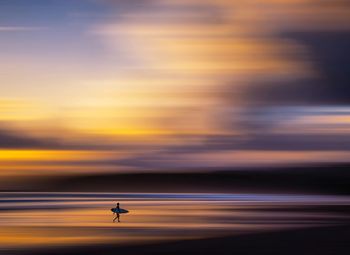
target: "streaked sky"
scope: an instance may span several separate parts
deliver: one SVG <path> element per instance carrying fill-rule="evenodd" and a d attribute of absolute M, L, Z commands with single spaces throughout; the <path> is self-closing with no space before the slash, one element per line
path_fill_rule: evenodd
<path fill-rule="evenodd" d="M 204 169 L 208 167 L 248 167 L 316 163 L 348 162 L 350 157 L 350 51 L 350 2 L 346 0 L 269 0 L 263 1 L 205 0 L 0 0 L 0 174 L 5 177 L 27 174 L 52 174 L 112 171 L 142 171 L 172 169 Z"/>

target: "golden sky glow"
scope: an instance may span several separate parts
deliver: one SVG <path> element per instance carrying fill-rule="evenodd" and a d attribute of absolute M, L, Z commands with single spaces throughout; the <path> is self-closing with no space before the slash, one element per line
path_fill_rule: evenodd
<path fill-rule="evenodd" d="M 333 74 L 325 72 L 321 56 L 317 55 L 317 47 L 289 33 L 348 33 L 350 29 L 350 7 L 347 1 L 292 0 L 288 1 L 178 0 L 140 1 L 133 5 L 125 1 L 95 1 L 77 7 L 68 1 L 57 3 L 61 8 L 45 6 L 43 13 L 23 2 L 24 14 L 4 13 L 4 20 L 0 25 L 0 153 L 1 171 L 24 169 L 20 162 L 30 162 L 26 169 L 45 171 L 41 163 L 50 163 L 46 169 L 58 169 L 57 162 L 113 161 L 114 167 L 121 169 L 118 161 L 122 158 L 130 161 L 167 162 L 185 153 L 190 165 L 204 158 L 212 158 L 214 165 L 226 160 L 233 165 L 243 165 L 252 162 L 305 162 L 308 158 L 316 161 L 328 156 L 329 160 L 344 161 L 348 149 L 341 145 L 339 135 L 348 135 L 350 131 L 350 112 L 348 105 L 335 98 L 323 101 L 329 94 L 323 84 Z M 267 141 L 261 148 L 259 138 L 269 135 L 289 136 L 306 134 L 318 136 L 324 149 L 304 152 L 303 137 L 299 137 L 298 152 L 288 150 L 289 144 L 281 143 L 285 147 L 282 154 L 273 151 Z M 321 142 L 324 134 L 331 135 L 336 151 L 328 151 L 329 140 Z M 318 96 L 324 93 L 311 107 L 309 101 Z M 283 90 L 297 94 L 297 100 Z M 238 161 L 231 157 L 232 153 L 240 156 Z M 310 96 L 305 100 L 298 100 L 305 95 Z M 263 149 L 257 152 L 255 146 Z"/>

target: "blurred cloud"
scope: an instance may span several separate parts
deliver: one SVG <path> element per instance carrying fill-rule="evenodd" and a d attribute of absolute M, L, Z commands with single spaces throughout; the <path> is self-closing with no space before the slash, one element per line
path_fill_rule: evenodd
<path fill-rule="evenodd" d="M 273 81 L 267 82 L 257 81 L 255 86 L 252 86 L 246 93 L 253 100 L 261 104 L 265 104 L 288 105 L 295 104 L 313 105 L 317 104 L 324 105 L 347 105 L 350 101 L 350 92 L 347 84 L 349 84 L 349 78 L 348 74 L 350 71 L 349 67 L 350 55 L 349 51 L 346 46 L 350 41 L 350 32 L 297 32 L 286 34 L 281 36 L 294 40 L 303 45 L 308 53 L 306 61 L 313 63 L 314 69 L 317 70 L 318 75 L 306 78 L 298 77 L 289 81 Z"/>
<path fill-rule="evenodd" d="M 0 32 L 16 32 L 37 31 L 47 29 L 44 27 L 33 27 L 17 26 L 0 26 Z"/>
<path fill-rule="evenodd" d="M 18 149 L 25 148 L 46 148 L 46 149 L 58 147 L 60 146 L 56 141 L 56 143 L 52 141 L 46 141 L 42 140 L 19 135 L 12 132 L 7 131 L 3 130 L 0 129 L 0 148 L 14 148 Z"/>
<path fill-rule="evenodd" d="M 4 16 L 0 23 L 0 53 L 4 57 L 1 65 L 0 134 L 1 148 L 63 150 L 105 150 L 109 153 L 125 152 L 125 158 L 106 157 L 98 161 L 114 167 L 129 165 L 145 169 L 159 169 L 171 165 L 184 167 L 205 165 L 209 157 L 211 166 L 227 164 L 232 166 L 263 162 L 271 164 L 275 161 L 292 162 L 346 160 L 349 141 L 349 59 L 350 6 L 347 0 L 328 1 L 324 0 L 264 1 L 201 0 L 73 1 L 35 1 L 33 6 L 24 1 L 0 3 Z M 32 31 L 36 33 L 11 33 Z"/>

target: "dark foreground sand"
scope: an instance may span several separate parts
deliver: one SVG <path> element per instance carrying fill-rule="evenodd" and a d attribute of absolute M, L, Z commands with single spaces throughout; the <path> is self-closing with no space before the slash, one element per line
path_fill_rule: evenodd
<path fill-rule="evenodd" d="M 309 228 L 292 230 L 285 230 L 278 232 L 273 232 L 252 234 L 197 240 L 178 241 L 156 244 L 147 244 L 131 246 L 92 246 L 76 247 L 72 249 L 64 248 L 65 249 L 23 251 L 15 254 L 26 254 L 37 255 L 50 254 L 54 255 L 61 254 L 70 255 L 75 254 L 79 255 L 100 254 L 106 255 L 113 254 L 133 255 L 138 254 L 209 254 L 213 255 L 218 254 L 296 254 L 320 255 L 329 254 L 350 254 L 350 225 L 340 225 L 338 226 L 330 226 Z"/>

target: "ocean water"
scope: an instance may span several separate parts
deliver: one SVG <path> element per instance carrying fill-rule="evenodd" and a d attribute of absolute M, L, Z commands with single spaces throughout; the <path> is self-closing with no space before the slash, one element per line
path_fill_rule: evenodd
<path fill-rule="evenodd" d="M 98 244 L 111 244 L 116 245 L 135 244 L 173 240 L 195 239 L 275 230 L 320 225 L 336 225 L 349 221 L 350 198 L 343 196 L 247 194 L 176 194 L 146 193 L 35 193 L 18 192 L 14 193 L 0 193 L 0 251 L 4 252 L 42 248 L 71 247 Z M 130 213 L 120 215 L 120 222 L 113 222 L 114 216 L 110 210 L 117 202 Z"/>

